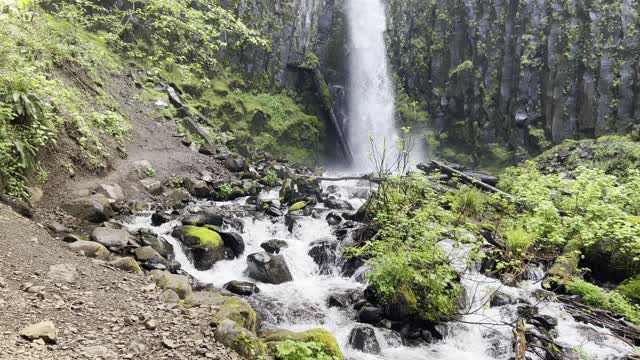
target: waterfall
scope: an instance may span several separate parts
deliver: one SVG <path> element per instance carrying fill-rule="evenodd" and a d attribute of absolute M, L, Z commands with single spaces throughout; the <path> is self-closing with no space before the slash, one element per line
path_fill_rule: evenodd
<path fill-rule="evenodd" d="M 371 156 L 372 140 L 376 148 L 382 150 L 386 141 L 387 159 L 393 159 L 397 158 L 396 140 L 399 135 L 394 123 L 394 95 L 388 69 L 384 37 L 386 25 L 385 7 L 381 0 L 346 0 L 346 9 L 348 21 L 349 38 L 348 121 L 347 126 L 348 140 L 354 157 L 354 171 L 366 171 L 372 168 Z"/>

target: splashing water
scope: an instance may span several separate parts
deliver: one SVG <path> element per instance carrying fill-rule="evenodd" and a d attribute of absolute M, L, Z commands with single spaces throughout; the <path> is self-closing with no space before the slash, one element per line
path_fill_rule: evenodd
<path fill-rule="evenodd" d="M 289 246 L 281 251 L 292 273 L 293 281 L 277 285 L 258 283 L 261 292 L 250 297 L 254 305 L 265 314 L 262 326 L 297 331 L 323 327 L 335 335 L 347 359 L 354 360 L 506 360 L 513 356 L 511 328 L 503 325 L 515 320 L 518 304 L 488 307 L 489 299 L 497 289 L 522 302 L 536 304 L 542 313 L 558 319 L 558 343 L 570 349 L 579 347 L 594 360 L 620 359 L 634 351 L 630 346 L 611 336 L 608 330 L 577 322 L 565 312 L 561 304 L 547 301 L 539 302 L 534 295 L 540 288 L 538 283 L 527 283 L 519 288 L 504 286 L 499 280 L 487 277 L 467 267 L 464 248 L 456 248 L 452 243 L 442 242 L 454 265 L 465 270 L 461 281 L 466 291 L 466 309 L 473 310 L 458 321 L 448 323 L 445 339 L 437 342 L 420 346 L 405 346 L 396 333 L 382 328 L 374 329 L 382 352 L 376 355 L 362 353 L 349 346 L 349 338 L 352 328 L 363 324 L 357 323 L 355 310 L 348 308 L 342 309 L 328 306 L 328 296 L 350 290 L 361 290 L 366 286 L 356 280 L 357 276 L 342 277 L 337 267 L 330 275 L 321 275 L 318 267 L 308 254 L 311 242 L 322 237 L 335 237 L 324 217 L 303 217 L 290 234 L 282 218 L 258 218 L 248 211 L 242 218 L 245 224 L 242 235 L 246 246 L 245 252 L 239 259 L 220 261 L 209 271 L 199 271 L 190 263 L 177 240 L 170 235 L 178 221 L 170 222 L 154 228 L 150 222 L 150 214 L 133 217 L 125 225 L 131 229 L 150 228 L 171 242 L 183 269 L 198 280 L 219 287 L 232 280 L 256 281 L 245 276 L 247 254 L 264 251 L 259 245 L 268 239 L 278 238 L 286 240 Z M 340 182 L 340 189 L 336 195 L 351 202 L 355 206 L 362 205 L 362 200 L 350 197 L 359 188 L 354 181 Z M 245 205 L 245 198 L 235 203 L 220 203 L 202 202 L 190 205 L 191 210 L 210 206 L 238 208 Z M 262 198 L 272 198 L 278 195 L 274 192 L 261 194 Z M 535 355 L 530 354 L 532 359 L 538 359 Z"/>

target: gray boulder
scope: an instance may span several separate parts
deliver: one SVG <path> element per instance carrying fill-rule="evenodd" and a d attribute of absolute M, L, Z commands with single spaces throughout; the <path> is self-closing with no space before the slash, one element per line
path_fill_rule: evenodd
<path fill-rule="evenodd" d="M 62 208 L 69 214 L 79 219 L 97 223 L 109 220 L 112 217 L 113 213 L 109 200 L 104 194 L 94 194 L 96 195 L 78 198 L 62 204 Z"/>
<path fill-rule="evenodd" d="M 350 336 L 349 341 L 350 346 L 355 349 L 365 353 L 375 354 L 379 354 L 381 349 L 376 337 L 373 327 L 369 326 L 359 326 L 352 329 Z"/>
<path fill-rule="evenodd" d="M 265 252 L 261 253 L 256 253 L 249 255 L 247 259 L 249 276 L 259 281 L 267 283 L 279 284 L 293 280 L 291 273 L 282 255 L 274 255 Z"/>
<path fill-rule="evenodd" d="M 129 239 L 129 233 L 125 230 L 109 228 L 105 227 L 97 227 L 91 232 L 90 236 L 91 240 L 103 245 L 109 249 L 113 249 L 117 250 L 127 246 Z"/>

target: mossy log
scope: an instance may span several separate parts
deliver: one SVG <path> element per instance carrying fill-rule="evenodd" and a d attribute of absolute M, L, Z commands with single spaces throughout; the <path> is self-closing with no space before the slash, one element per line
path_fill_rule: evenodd
<path fill-rule="evenodd" d="M 564 289 L 565 285 L 570 282 L 579 268 L 578 264 L 581 256 L 581 242 L 575 239 L 568 242 L 563 251 L 562 255 L 558 257 L 547 273 L 543 282 L 543 287 L 555 291 Z"/>

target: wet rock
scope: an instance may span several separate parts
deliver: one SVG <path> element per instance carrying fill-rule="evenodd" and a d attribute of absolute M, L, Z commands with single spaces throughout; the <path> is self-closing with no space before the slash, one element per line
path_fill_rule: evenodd
<path fill-rule="evenodd" d="M 285 225 L 287 228 L 289 232 L 293 232 L 294 228 L 296 227 L 297 223 L 299 217 L 292 214 L 286 214 L 285 217 Z"/>
<path fill-rule="evenodd" d="M 156 251 L 164 258 L 168 260 L 173 260 L 175 257 L 173 246 L 165 239 L 154 234 L 145 234 L 143 233 L 138 235 L 138 239 L 143 246 L 150 246 Z"/>
<path fill-rule="evenodd" d="M 158 211 L 151 215 L 151 222 L 152 226 L 159 226 L 172 220 L 171 216 L 168 215 L 163 212 Z"/>
<path fill-rule="evenodd" d="M 213 211 L 204 211 L 197 214 L 189 215 L 183 218 L 182 223 L 183 225 L 206 226 L 204 225 L 222 226 L 224 223 L 224 217 L 220 214 Z"/>
<path fill-rule="evenodd" d="M 522 305 L 517 307 L 517 313 L 519 317 L 526 319 L 530 319 L 534 316 L 538 314 L 538 308 L 534 306 L 528 305 Z"/>
<path fill-rule="evenodd" d="M 326 217 L 328 224 L 334 226 L 340 224 L 342 221 L 342 217 L 339 215 L 335 213 L 331 212 Z"/>
<path fill-rule="evenodd" d="M 558 326 L 558 320 L 555 318 L 551 316 L 547 315 L 537 315 L 532 317 L 530 321 L 532 324 L 542 328 L 548 331 Z"/>
<path fill-rule="evenodd" d="M 376 354 L 380 354 L 380 346 L 376 338 L 375 331 L 373 327 L 369 326 L 359 326 L 352 329 L 350 336 L 349 341 L 350 346 L 355 349 L 365 353 Z"/>
<path fill-rule="evenodd" d="M 120 185 L 116 183 L 111 183 L 107 184 L 101 184 L 96 191 L 96 192 L 104 195 L 108 198 L 116 201 L 120 201 L 125 199 L 123 190 Z"/>
<path fill-rule="evenodd" d="M 336 251 L 337 247 L 337 241 L 331 238 L 323 238 L 314 241 L 310 244 L 310 248 L 308 255 L 313 258 L 314 262 L 318 265 L 320 274 L 327 275 L 332 273 L 337 259 Z"/>
<path fill-rule="evenodd" d="M 232 253 L 232 258 L 236 258 L 241 256 L 245 250 L 245 244 L 242 236 L 234 232 L 218 232 L 222 238 L 225 247 L 229 248 Z"/>
<path fill-rule="evenodd" d="M 128 245 L 129 239 L 129 233 L 124 230 L 105 227 L 97 227 L 92 231 L 90 236 L 91 240 L 99 243 L 103 245 L 109 249 L 118 250 Z"/>
<path fill-rule="evenodd" d="M 401 287 L 403 288 L 398 289 L 396 293 L 392 299 L 385 305 L 384 309 L 385 317 L 393 321 L 405 321 L 409 318 L 411 313 L 411 309 L 415 307 L 417 302 L 416 297 L 412 291 L 412 290 L 406 287 Z"/>
<path fill-rule="evenodd" d="M 496 291 L 491 298 L 490 303 L 490 307 L 495 307 L 507 305 L 514 304 L 518 301 L 514 298 L 512 296 L 501 291 Z"/>
<path fill-rule="evenodd" d="M 110 254 L 109 250 L 104 246 L 97 242 L 79 240 L 69 244 L 69 248 L 74 252 L 78 252 L 82 251 L 85 256 L 95 258 L 102 259 L 106 259 Z"/>
<path fill-rule="evenodd" d="M 42 322 L 30 325 L 24 328 L 20 332 L 20 336 L 30 340 L 35 340 L 40 339 L 48 343 L 56 343 L 58 336 L 58 331 L 55 326 L 53 322 L 49 321 Z"/>
<path fill-rule="evenodd" d="M 357 315 L 358 321 L 362 323 L 376 325 L 382 319 L 383 315 L 383 309 L 379 307 L 365 306 L 359 311 Z"/>
<path fill-rule="evenodd" d="M 273 255 L 265 252 L 263 253 L 255 253 L 248 256 L 247 260 L 249 272 L 249 276 L 259 281 L 267 283 L 278 284 L 290 281 L 293 281 L 292 276 L 284 258 L 280 255 Z"/>
<path fill-rule="evenodd" d="M 224 285 L 224 288 L 232 293 L 243 296 L 250 296 L 255 293 L 259 293 L 260 291 L 256 284 L 251 282 L 234 280 L 229 282 Z"/>
<path fill-rule="evenodd" d="M 186 255 L 192 262 L 197 270 L 208 270 L 218 261 L 225 259 L 226 255 L 224 243 L 219 233 L 208 228 L 188 225 L 175 228 L 173 234 L 184 246 Z"/>
<path fill-rule="evenodd" d="M 353 210 L 353 207 L 348 201 L 344 200 L 328 198 L 328 199 L 324 200 L 324 203 L 327 208 L 332 209 Z"/>
<path fill-rule="evenodd" d="M 262 243 L 260 246 L 267 252 L 273 254 L 278 254 L 281 250 L 282 249 L 288 247 L 288 243 L 284 240 L 276 239 L 272 239 Z"/>
<path fill-rule="evenodd" d="M 91 196 L 79 198 L 62 204 L 62 208 L 69 214 L 79 219 L 97 223 L 109 220 L 113 214 L 112 208 L 108 198 L 102 194 L 96 194 Z"/>

